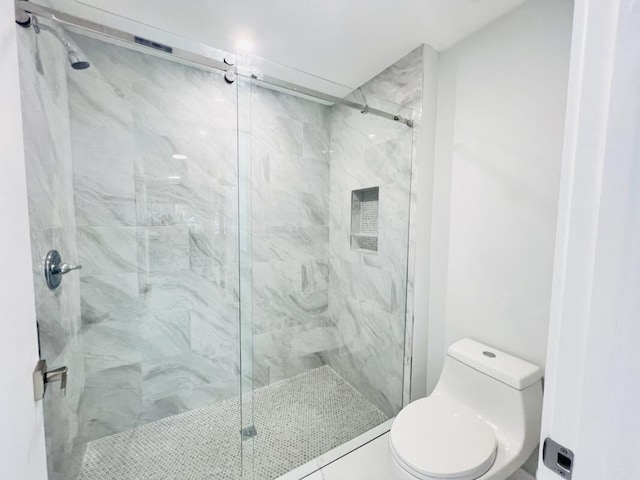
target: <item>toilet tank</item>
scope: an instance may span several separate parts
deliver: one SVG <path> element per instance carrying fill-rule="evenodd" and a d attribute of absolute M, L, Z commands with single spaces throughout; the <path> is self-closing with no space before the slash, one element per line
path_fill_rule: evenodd
<path fill-rule="evenodd" d="M 448 395 L 493 425 L 497 433 L 507 437 L 514 442 L 538 442 L 542 405 L 542 368 L 496 349 L 470 339 L 463 339 L 451 345 L 447 353 L 442 374 L 432 395 Z"/>

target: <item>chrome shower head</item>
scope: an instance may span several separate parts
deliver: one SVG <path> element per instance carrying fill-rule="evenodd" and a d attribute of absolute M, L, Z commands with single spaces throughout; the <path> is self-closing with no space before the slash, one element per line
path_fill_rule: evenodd
<path fill-rule="evenodd" d="M 68 58 L 72 68 L 76 70 L 82 70 L 86 69 L 90 67 L 90 63 L 87 61 L 79 60 L 81 59 L 77 56 L 77 52 L 73 51 L 68 51 Z"/>
<path fill-rule="evenodd" d="M 74 44 L 62 34 L 56 30 L 46 25 L 40 23 L 37 17 L 33 14 L 32 19 L 34 30 L 39 35 L 43 30 L 50 33 L 65 47 L 70 65 L 75 70 L 83 70 L 89 68 L 91 64 L 87 61 L 83 60 L 82 61 L 78 55 L 78 51 Z"/>

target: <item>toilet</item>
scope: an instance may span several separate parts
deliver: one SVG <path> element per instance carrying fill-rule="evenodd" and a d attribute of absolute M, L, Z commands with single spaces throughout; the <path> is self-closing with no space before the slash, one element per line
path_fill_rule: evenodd
<path fill-rule="evenodd" d="M 442 374 L 432 395 L 408 404 L 395 418 L 389 436 L 390 447 L 395 480 L 505 480 L 521 467 L 539 443 L 542 402 L 542 369 L 535 365 L 470 339 L 463 339 L 450 346 L 446 356 Z"/>

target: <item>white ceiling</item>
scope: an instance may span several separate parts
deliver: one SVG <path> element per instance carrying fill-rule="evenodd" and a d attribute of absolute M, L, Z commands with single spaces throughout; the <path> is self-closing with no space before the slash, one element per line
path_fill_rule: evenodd
<path fill-rule="evenodd" d="M 426 43 L 438 50 L 445 49 L 525 1 L 523 0 L 314 0 L 108 0 L 51 0 L 55 7 L 86 18 L 115 26 L 121 21 L 131 26 L 123 17 L 187 39 L 233 52 L 239 39 L 251 39 L 253 43 L 252 53 L 275 62 L 351 87 L 359 86 L 420 44 Z"/>

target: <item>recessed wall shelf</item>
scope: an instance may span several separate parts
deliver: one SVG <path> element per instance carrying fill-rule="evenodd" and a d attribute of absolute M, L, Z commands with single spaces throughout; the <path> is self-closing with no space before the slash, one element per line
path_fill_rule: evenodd
<path fill-rule="evenodd" d="M 378 230 L 379 208 L 379 186 L 352 191 L 351 206 L 351 250 L 366 253 L 377 253 L 378 249 Z"/>

